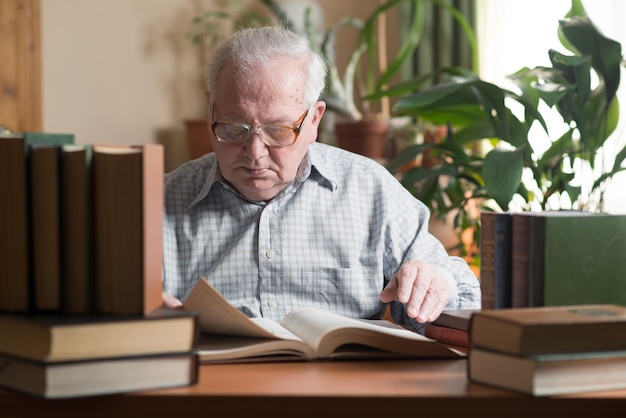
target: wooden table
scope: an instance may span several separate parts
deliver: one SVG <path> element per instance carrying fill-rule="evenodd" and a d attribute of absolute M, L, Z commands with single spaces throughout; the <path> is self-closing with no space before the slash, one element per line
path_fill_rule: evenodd
<path fill-rule="evenodd" d="M 513 418 L 518 417 L 570 417 L 623 416 L 626 405 L 626 390 L 547 398 L 535 398 L 468 382 L 466 375 L 466 360 L 446 360 L 432 361 L 417 361 L 274 363 L 201 365 L 199 383 L 189 387 L 87 398 L 56 400 L 43 400 L 0 390 L 0 417 L 44 417 L 53 416 L 91 418 L 100 417 L 117 418 L 129 416 L 138 418 L 149 417 L 319 417 L 422 417 L 472 416 Z"/>

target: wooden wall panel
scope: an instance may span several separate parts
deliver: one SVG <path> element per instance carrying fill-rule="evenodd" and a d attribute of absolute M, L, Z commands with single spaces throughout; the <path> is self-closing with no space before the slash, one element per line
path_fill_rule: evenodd
<path fill-rule="evenodd" d="M 40 0 L 0 0 L 0 126 L 4 126 L 14 131 L 40 131 L 42 123 L 41 84 L 41 47 L 40 24 Z"/>

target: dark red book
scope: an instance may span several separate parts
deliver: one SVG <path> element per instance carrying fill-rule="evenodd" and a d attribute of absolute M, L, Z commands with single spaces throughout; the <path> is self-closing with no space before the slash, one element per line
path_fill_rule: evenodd
<path fill-rule="evenodd" d="M 442 343 L 452 345 L 463 347 L 469 347 L 469 335 L 468 330 L 456 329 L 430 323 L 425 325 L 424 334 L 427 337 Z"/>

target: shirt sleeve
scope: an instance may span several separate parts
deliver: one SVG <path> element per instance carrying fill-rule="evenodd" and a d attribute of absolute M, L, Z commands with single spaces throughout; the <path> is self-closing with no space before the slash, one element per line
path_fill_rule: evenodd
<path fill-rule="evenodd" d="M 399 183 L 394 184 L 390 182 L 386 188 L 389 192 L 385 198 L 389 209 L 387 223 L 386 244 L 388 257 L 385 270 L 385 286 L 405 260 L 422 260 L 427 262 L 438 270 L 448 282 L 450 289 L 449 299 L 446 305 L 445 310 L 480 308 L 481 304 L 480 284 L 477 278 L 469 267 L 466 261 L 459 257 L 449 255 L 442 244 L 428 229 L 430 217 L 429 209 L 420 201 L 413 196 Z M 396 321 L 417 331 L 421 332 L 423 328 L 422 324 L 407 316 L 405 305 L 393 302 L 391 309 L 392 315 Z"/>

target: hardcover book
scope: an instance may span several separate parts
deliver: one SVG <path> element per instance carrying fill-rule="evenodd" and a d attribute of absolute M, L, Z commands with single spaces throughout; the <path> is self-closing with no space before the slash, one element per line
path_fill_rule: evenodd
<path fill-rule="evenodd" d="M 469 347 L 469 334 L 467 330 L 452 328 L 434 324 L 435 323 L 427 323 L 424 328 L 424 335 L 439 342 L 460 347 Z"/>
<path fill-rule="evenodd" d="M 472 315 L 470 326 L 470 345 L 510 354 L 527 356 L 534 355 L 590 352 L 623 350 L 626 345 L 626 307 L 617 305 L 600 304 L 598 305 L 582 305 L 504 309 L 500 310 L 483 310 Z"/>
<path fill-rule="evenodd" d="M 593 353 L 539 355 L 530 357 L 514 356 L 473 347 L 469 349 L 468 362 L 468 376 L 469 380 L 535 396 L 546 396 L 595 391 L 622 389 L 626 388 L 626 351 Z"/>
<path fill-rule="evenodd" d="M 443 311 L 438 318 L 431 323 L 427 323 L 424 328 L 424 335 L 440 342 L 461 347 L 469 347 L 469 328 L 471 316 L 481 309 L 462 309 L 458 310 L 451 310 Z"/>
<path fill-rule="evenodd" d="M 514 213 L 511 219 L 511 266 L 510 283 L 512 308 L 585 304 L 626 304 L 626 284 L 621 278 L 621 272 L 626 271 L 626 258 L 622 256 L 626 251 L 626 215 L 601 214 L 581 211 L 545 211 Z M 492 275 L 493 250 L 487 245 L 484 256 L 487 284 Z M 484 290 L 488 298 L 482 308 L 497 307 L 489 302 L 489 290 Z"/>
<path fill-rule="evenodd" d="M 511 239 L 512 217 L 511 213 L 505 212 L 481 212 L 480 254 L 481 258 L 480 269 L 480 279 L 482 302 L 482 309 L 495 309 L 508 308 L 512 307 L 511 270 Z"/>
<path fill-rule="evenodd" d="M 127 358 L 95 359 L 82 361 L 49 363 L 31 361 L 0 354 L 0 386 L 9 389 L 38 397 L 54 399 L 61 398 L 71 398 L 129 392 L 133 391 L 166 388 L 191 385 L 198 381 L 198 363 L 196 354 L 190 353 L 167 354 Z"/>
<path fill-rule="evenodd" d="M 11 312 L 25 312 L 29 310 L 29 272 L 30 266 L 29 249 L 28 208 L 27 181 L 27 167 L 25 155 L 25 139 L 20 136 L 0 136 L 0 201 L 0 311 Z"/>
<path fill-rule="evenodd" d="M 154 144 L 139 146 L 120 146 L 116 147 L 94 146 L 92 154 L 94 206 L 94 276 L 95 312 L 105 314 L 136 315 L 149 313 L 162 305 L 161 285 L 161 273 L 163 252 L 162 245 L 163 169 L 163 146 Z"/>
<path fill-rule="evenodd" d="M 54 362 L 142 355 L 192 351 L 197 338 L 196 317 L 186 311 L 162 308 L 146 316 L 69 315 L 63 314 L 0 314 L 0 353 L 16 357 L 43 362 Z"/>
<path fill-rule="evenodd" d="M 519 213 L 514 214 L 511 220 L 511 307 L 516 308 L 530 307 L 530 292 L 529 253 L 529 227 L 531 212 Z"/>
<path fill-rule="evenodd" d="M 35 306 L 32 274 L 39 276 L 48 267 L 43 267 L 36 272 L 31 267 L 33 257 L 43 258 L 44 264 L 50 261 L 54 263 L 55 257 L 54 253 L 59 247 L 58 242 L 54 248 L 42 249 L 39 241 L 33 243 L 31 233 L 31 210 L 34 205 L 45 211 L 45 203 L 32 203 L 30 199 L 30 174 L 29 153 L 31 145 L 46 145 L 56 146 L 74 143 L 74 134 L 29 132 L 16 134 L 0 135 L 0 207 L 0 312 L 27 312 Z M 40 301 L 45 309 L 57 307 L 57 299 L 53 290 L 48 301 Z M 51 200 L 49 209 L 52 214 L 58 211 Z M 56 269 L 49 271 L 50 276 L 55 276 Z M 48 298 L 47 294 L 40 292 L 40 297 Z M 58 226 L 58 220 L 49 227 Z M 50 176 L 49 180 L 54 182 L 54 177 Z M 43 228 L 49 228 L 44 223 Z M 36 256 L 31 253 L 34 249 Z"/>
<path fill-rule="evenodd" d="M 466 331 L 469 330 L 470 322 L 471 318 L 473 314 L 480 311 L 482 309 L 461 309 L 457 310 L 443 310 L 439 317 L 432 322 L 433 324 Z"/>
<path fill-rule="evenodd" d="M 201 337 L 196 349 L 202 362 L 332 359 L 377 358 L 453 358 L 464 357 L 463 353 L 386 320 L 367 320 L 350 318 L 327 311 L 313 308 L 295 310 L 288 314 L 280 324 L 265 318 L 249 318 L 230 304 L 204 279 L 200 279 L 184 303 L 185 309 L 198 314 Z"/>
<path fill-rule="evenodd" d="M 29 188 L 31 248 L 31 255 L 32 281 L 34 293 L 34 309 L 38 311 L 56 311 L 60 309 L 61 265 L 61 242 L 60 179 L 60 147 L 56 144 L 29 144 Z"/>
<path fill-rule="evenodd" d="M 60 160 L 61 242 L 62 247 L 61 256 L 61 311 L 68 314 L 86 314 L 91 312 L 92 308 L 91 280 L 92 274 L 92 239 L 91 172 L 91 145 L 66 145 L 61 148 Z"/>
<path fill-rule="evenodd" d="M 597 214 L 582 212 L 546 212 L 541 216 L 530 216 L 529 255 L 529 306 L 547 306 L 589 304 L 613 304 L 626 305 L 626 282 L 623 278 L 626 266 L 626 215 Z"/>

